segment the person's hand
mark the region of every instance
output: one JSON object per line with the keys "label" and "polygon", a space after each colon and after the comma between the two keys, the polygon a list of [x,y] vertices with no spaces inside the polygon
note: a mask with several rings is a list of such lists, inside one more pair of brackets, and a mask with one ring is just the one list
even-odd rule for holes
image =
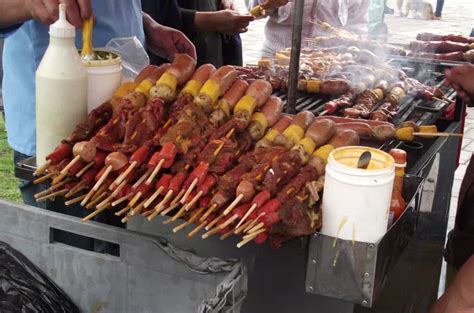
{"label": "person's hand", "polygon": [[446,76],[445,84],[448,86],[452,86],[456,91],[458,96],[467,102],[474,97],[474,64],[469,64],[467,65],[459,66],[454,68],[445,70],[445,78]]}
{"label": "person's hand", "polygon": [[237,8],[233,0],[221,0],[219,8],[219,10],[224,10],[228,9],[230,10],[237,11]]}
{"label": "person's hand", "polygon": [[24,2],[25,8],[28,12],[31,18],[48,25],[53,23],[59,18],[59,3],[63,3],[66,4],[67,16],[67,20],[76,27],[80,27],[83,21],[91,16],[92,12],[91,0],[26,0]]}
{"label": "person's hand", "polygon": [[199,30],[216,31],[225,34],[236,34],[246,32],[248,26],[250,22],[254,20],[253,16],[249,14],[242,15],[235,11],[229,10],[220,10],[222,11],[208,12],[197,12],[195,16],[195,23]]}
{"label": "person's hand", "polygon": [[267,0],[263,3],[262,3],[261,7],[266,10],[275,9],[285,5],[290,1],[287,0]]}
{"label": "person's hand", "polygon": [[181,32],[172,28],[160,25],[148,15],[144,15],[144,22],[147,46],[152,52],[159,56],[172,61],[176,53],[185,53],[196,59],[196,51],[192,42]]}

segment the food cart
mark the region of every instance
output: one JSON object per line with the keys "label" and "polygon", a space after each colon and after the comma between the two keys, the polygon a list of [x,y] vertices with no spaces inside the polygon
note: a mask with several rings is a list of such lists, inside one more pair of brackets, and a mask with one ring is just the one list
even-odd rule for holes
{"label": "food cart", "polygon": [[[408,152],[404,196],[407,202],[407,210],[378,243],[369,243],[340,240],[336,249],[334,243],[337,239],[317,233],[288,241],[279,249],[275,250],[266,245],[247,245],[239,250],[235,246],[238,240],[232,237],[224,241],[212,236],[205,241],[198,237],[189,238],[187,229],[176,233],[162,222],[168,218],[159,216],[149,222],[142,218],[130,218],[123,229],[92,222],[81,224],[78,219],[21,205],[12,205],[5,202],[0,202],[5,218],[0,221],[0,233],[6,242],[25,254],[56,282],[82,309],[100,312],[292,312],[424,312],[436,300],[451,192],[445,186],[451,186],[458,158],[459,138],[441,137],[434,139],[419,139],[408,143],[393,138],[377,144],[377,148],[387,151],[392,148],[400,148]],[[442,86],[444,68],[459,65],[455,62],[442,62],[396,57],[387,60],[392,65],[400,68],[423,83],[442,88],[447,99],[457,102],[455,106],[444,101],[432,101],[408,97],[400,106],[392,120],[395,125],[411,120],[418,125],[436,125],[439,131],[450,133],[462,133],[464,110],[453,90]],[[286,101],[290,113],[307,110],[320,115],[328,98],[297,92],[301,24],[295,23],[288,94],[279,90],[274,94]],[[112,255],[81,249],[58,239],[61,233],[93,240],[97,243],[114,246]],[[17,174],[29,180],[36,167],[34,159],[17,166]],[[303,1],[300,1],[296,15],[301,14]]]}

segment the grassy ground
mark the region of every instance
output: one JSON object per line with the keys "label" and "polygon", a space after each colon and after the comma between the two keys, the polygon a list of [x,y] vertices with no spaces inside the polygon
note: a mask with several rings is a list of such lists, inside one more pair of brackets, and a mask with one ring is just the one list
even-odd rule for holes
{"label": "grassy ground", "polygon": [[21,198],[18,188],[17,181],[14,175],[14,168],[12,156],[12,151],[8,145],[6,135],[3,117],[0,113],[0,198],[18,202]]}

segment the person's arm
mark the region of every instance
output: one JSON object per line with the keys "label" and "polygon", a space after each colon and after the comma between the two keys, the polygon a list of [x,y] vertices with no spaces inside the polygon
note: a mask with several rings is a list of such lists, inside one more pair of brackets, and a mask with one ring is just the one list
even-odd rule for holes
{"label": "person's arm", "polygon": [[[58,18],[59,11],[58,6],[58,0],[0,0],[0,23],[0,28],[5,28],[22,23],[30,19],[34,19],[45,24],[50,24],[56,21]],[[77,27],[81,26],[83,20],[88,18],[92,13],[91,0],[64,0],[61,2],[66,4],[68,22]]]}
{"label": "person's arm", "polygon": [[0,14],[0,28],[7,28],[15,25],[20,24],[27,20],[31,19],[31,15],[24,4],[25,0],[0,0],[0,11],[3,14]]}
{"label": "person's arm", "polygon": [[474,256],[471,256],[458,273],[455,279],[444,295],[439,299],[431,309],[430,313],[463,313],[472,312],[474,309]]}
{"label": "person's arm", "polygon": [[190,40],[181,32],[175,29],[164,26],[158,23],[150,16],[144,12],[142,12],[143,18],[144,29],[146,37],[147,46],[154,54],[172,61],[176,53],[185,53],[196,59],[196,51],[194,46]]}
{"label": "person's arm", "polygon": [[195,14],[194,23],[197,29],[203,31],[214,31],[219,32],[225,34],[236,34],[246,32],[248,26],[250,22],[254,20],[253,16],[249,14],[240,14],[235,11],[227,9],[213,12],[196,12]]}

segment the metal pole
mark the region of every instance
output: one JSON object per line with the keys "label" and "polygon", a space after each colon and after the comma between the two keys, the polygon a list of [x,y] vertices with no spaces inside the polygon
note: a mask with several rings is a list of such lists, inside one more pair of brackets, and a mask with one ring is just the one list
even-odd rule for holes
{"label": "metal pole", "polygon": [[293,19],[292,38],[291,53],[288,90],[287,113],[294,114],[296,113],[297,87],[299,76],[299,68],[301,45],[301,40],[303,20],[304,0],[295,0],[295,9]]}

